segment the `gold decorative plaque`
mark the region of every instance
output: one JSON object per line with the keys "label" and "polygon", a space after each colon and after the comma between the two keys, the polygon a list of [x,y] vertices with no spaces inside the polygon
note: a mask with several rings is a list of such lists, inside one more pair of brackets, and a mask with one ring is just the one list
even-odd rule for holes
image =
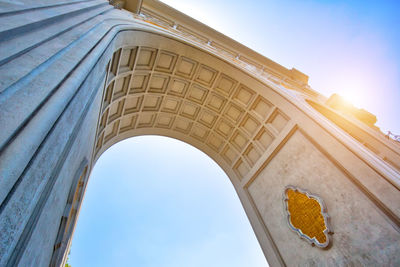
{"label": "gold decorative plaque", "polygon": [[284,194],[284,199],[289,227],[294,231],[302,238],[308,241],[308,242],[321,248],[325,248],[328,246],[330,241],[328,233],[330,233],[329,224],[329,217],[326,211],[326,208],[321,198],[315,195],[310,194],[308,191],[292,186],[286,186]]}

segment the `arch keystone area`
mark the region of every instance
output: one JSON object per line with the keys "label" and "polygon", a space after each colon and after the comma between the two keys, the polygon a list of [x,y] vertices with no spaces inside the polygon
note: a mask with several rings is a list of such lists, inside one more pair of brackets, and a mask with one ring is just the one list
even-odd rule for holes
{"label": "arch keystone area", "polygon": [[[58,266],[64,264],[89,175],[96,161],[106,149],[121,140],[135,136],[152,134],[172,137],[193,145],[207,154],[226,172],[240,199],[270,266],[318,264],[400,265],[399,249],[400,239],[400,146],[396,141],[388,139],[373,125],[377,118],[365,111],[357,118],[350,114],[355,110],[339,111],[338,97],[327,99],[308,86],[308,76],[293,68],[289,70],[227,37],[162,3],[154,0],[109,2],[101,0],[64,2],[26,1],[24,5],[9,4],[0,11],[0,266]],[[328,208],[334,235],[329,236],[331,243],[327,249],[318,249],[301,239],[288,226],[282,195],[289,184],[319,195]]]}

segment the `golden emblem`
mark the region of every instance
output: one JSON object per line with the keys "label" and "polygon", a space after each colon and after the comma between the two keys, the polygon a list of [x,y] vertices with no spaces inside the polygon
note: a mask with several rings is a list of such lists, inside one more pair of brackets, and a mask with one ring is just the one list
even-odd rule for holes
{"label": "golden emblem", "polygon": [[329,217],[326,211],[326,208],[321,198],[306,191],[292,186],[286,186],[284,193],[284,199],[289,227],[294,231],[302,238],[307,240],[308,242],[321,248],[326,248],[330,242],[328,233],[332,233],[329,227]]}

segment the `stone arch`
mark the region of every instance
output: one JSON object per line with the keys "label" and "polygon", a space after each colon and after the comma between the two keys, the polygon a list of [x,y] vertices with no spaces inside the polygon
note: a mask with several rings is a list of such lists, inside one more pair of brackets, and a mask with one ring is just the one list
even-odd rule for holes
{"label": "stone arch", "polygon": [[[119,33],[112,46],[113,51],[106,66],[106,77],[100,88],[102,95],[98,111],[95,139],[93,146],[92,166],[102,153],[114,144],[129,137],[144,135],[159,135],[171,137],[185,142],[199,149],[212,158],[225,172],[231,181],[253,226],[257,215],[245,208],[254,205],[245,188],[248,181],[254,175],[251,171],[265,154],[270,149],[269,155],[297,127],[287,114],[294,111],[286,108],[283,103],[291,104],[277,90],[213,54],[167,36],[136,30],[134,39],[130,31]],[[269,254],[269,262],[282,261],[278,250],[273,243],[260,243],[264,252]],[[270,238],[267,231],[254,228],[259,238]]]}
{"label": "stone arch", "polygon": [[[157,1],[145,0],[139,15],[117,10],[103,0],[62,2],[50,5],[45,1],[29,5],[10,5],[0,13],[0,21],[7,26],[0,28],[2,50],[0,54],[0,175],[0,266],[50,264],[56,241],[68,239],[59,228],[67,207],[68,197],[86,165],[88,174],[100,154],[115,142],[131,136],[156,133],[180,139],[204,151],[224,169],[234,186],[268,261],[272,266],[322,264],[332,259],[332,264],[346,265],[355,264],[373,265],[399,263],[398,247],[400,236],[400,175],[398,170],[400,155],[398,144],[350,117],[352,137],[308,104],[312,101],[325,106],[326,99],[307,86],[308,77],[294,69],[289,70],[213,30]],[[282,204],[282,193],[288,184],[296,185],[320,196],[326,203],[335,233],[332,246],[326,250],[317,249],[300,239],[287,227]],[[340,119],[347,117],[329,108]],[[60,251],[55,259],[63,257]]]}
{"label": "stone arch", "polygon": [[[293,127],[288,116],[282,109],[277,107],[285,99],[271,88],[231,65],[210,54],[177,41],[147,33],[139,33],[141,41],[139,45],[125,41],[115,47],[115,51],[107,65],[107,73],[97,127],[94,154],[95,159],[106,149],[118,141],[133,136],[145,134],[156,134],[168,136],[188,142],[202,150],[216,161],[231,177],[240,181],[250,170],[273,141],[287,127]],[[149,38],[152,42],[145,42]]]}

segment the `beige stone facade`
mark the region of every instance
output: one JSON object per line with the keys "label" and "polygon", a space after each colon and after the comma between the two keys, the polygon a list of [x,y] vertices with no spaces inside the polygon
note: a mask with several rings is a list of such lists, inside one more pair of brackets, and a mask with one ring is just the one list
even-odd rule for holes
{"label": "beige stone facade", "polygon": [[[287,69],[193,19],[155,0],[115,2],[117,8],[103,0],[49,3],[45,1],[28,2],[24,5],[4,5],[0,14],[1,49],[0,54],[0,176],[0,266],[50,265],[55,266],[62,264],[69,246],[89,174],[96,161],[106,149],[119,141],[133,136],[154,134],[172,137],[197,147],[215,160],[227,174],[235,188],[270,266],[289,265],[400,265],[400,144],[387,138],[374,125],[373,115],[340,109],[308,86],[308,76],[295,69]],[[282,195],[287,185],[298,186],[318,195],[326,204],[333,233],[330,246],[325,249],[314,247],[297,236],[287,225]]]}

